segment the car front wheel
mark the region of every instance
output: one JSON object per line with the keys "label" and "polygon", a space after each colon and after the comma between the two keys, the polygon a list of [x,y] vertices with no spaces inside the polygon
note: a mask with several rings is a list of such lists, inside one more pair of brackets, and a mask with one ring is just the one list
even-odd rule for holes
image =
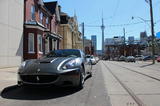
{"label": "car front wheel", "polygon": [[80,79],[79,83],[78,88],[83,88],[84,87],[85,75],[83,68],[82,67],[82,71],[80,73]]}

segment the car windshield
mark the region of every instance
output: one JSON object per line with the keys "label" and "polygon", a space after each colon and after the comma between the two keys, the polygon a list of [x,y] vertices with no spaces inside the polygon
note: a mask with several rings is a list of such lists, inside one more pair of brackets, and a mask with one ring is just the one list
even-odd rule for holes
{"label": "car windshield", "polygon": [[45,56],[49,58],[50,57],[81,57],[79,50],[69,50],[65,49],[67,50],[58,50],[52,51]]}

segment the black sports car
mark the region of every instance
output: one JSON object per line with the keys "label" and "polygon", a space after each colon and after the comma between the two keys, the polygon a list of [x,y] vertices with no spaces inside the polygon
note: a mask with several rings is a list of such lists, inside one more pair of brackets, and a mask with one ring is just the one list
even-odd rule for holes
{"label": "black sports car", "polygon": [[90,61],[88,61],[85,57],[84,53],[80,50],[76,49],[64,49],[62,50],[58,50],[52,51],[45,56],[39,59],[27,60],[22,63],[19,69],[18,74],[18,84],[19,86],[26,85],[46,85],[51,84],[59,86],[68,86],[72,85],[73,86],[82,88],[84,83],[84,80],[87,75],[92,75],[91,70],[92,67]]}

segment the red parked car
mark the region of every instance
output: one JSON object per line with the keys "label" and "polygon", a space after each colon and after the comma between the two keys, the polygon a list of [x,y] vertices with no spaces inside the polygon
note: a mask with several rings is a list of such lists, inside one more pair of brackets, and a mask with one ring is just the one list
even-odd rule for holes
{"label": "red parked car", "polygon": [[157,62],[160,62],[160,56],[158,57],[157,58]]}

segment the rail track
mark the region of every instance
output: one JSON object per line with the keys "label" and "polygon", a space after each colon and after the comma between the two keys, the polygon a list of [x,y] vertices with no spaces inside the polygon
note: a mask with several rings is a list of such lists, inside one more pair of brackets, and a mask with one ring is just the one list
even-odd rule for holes
{"label": "rail track", "polygon": [[139,106],[146,106],[141,100],[141,98],[140,100],[138,96],[136,96],[136,94],[127,86],[125,86],[127,85],[123,83],[111,69],[103,62],[102,62],[104,65],[112,75],[120,84],[128,93],[133,99],[137,104]]}
{"label": "rail track", "polygon": [[[159,71],[160,73],[160,70],[150,67],[149,67],[146,66],[154,65],[152,64],[145,64],[141,66],[139,66],[131,64],[131,66],[132,66],[136,67],[134,66],[141,68],[145,68],[147,67],[148,69],[151,69],[155,71]],[[157,68],[159,68],[158,66]]]}
{"label": "rail track", "polygon": [[142,73],[132,69],[116,64],[112,63],[110,63],[116,65],[123,68],[128,70],[142,75],[150,78],[155,80],[160,81],[160,79],[146,74]]}

